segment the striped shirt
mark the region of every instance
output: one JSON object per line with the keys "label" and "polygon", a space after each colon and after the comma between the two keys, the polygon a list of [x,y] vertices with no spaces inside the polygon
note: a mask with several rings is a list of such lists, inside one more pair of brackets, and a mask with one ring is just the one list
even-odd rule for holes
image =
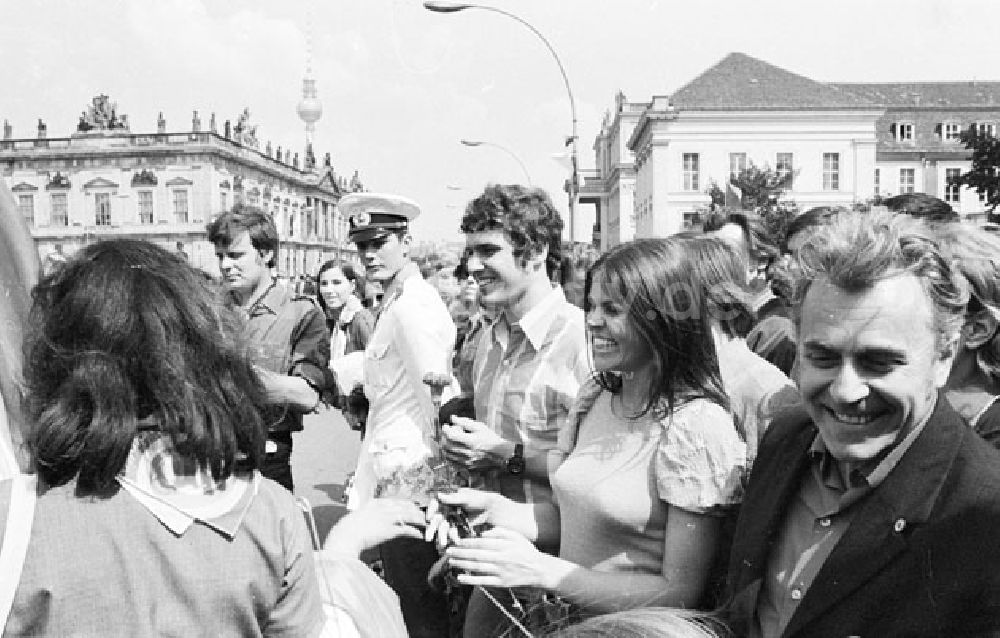
{"label": "striped shirt", "polygon": [[[509,323],[505,314],[501,314],[480,340],[473,367],[475,409],[477,418],[506,440],[523,444],[527,455],[557,448],[557,432],[566,422],[570,408],[583,381],[591,375],[587,352],[583,311],[567,301],[561,288],[555,287],[545,298],[514,324]],[[491,484],[505,496],[519,502],[552,501],[549,480],[510,475],[500,470]]]}

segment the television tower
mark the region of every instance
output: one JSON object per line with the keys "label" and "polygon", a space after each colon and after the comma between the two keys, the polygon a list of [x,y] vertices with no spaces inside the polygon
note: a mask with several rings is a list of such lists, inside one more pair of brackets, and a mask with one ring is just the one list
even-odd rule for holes
{"label": "television tower", "polygon": [[323,110],[322,104],[318,97],[312,66],[313,50],[312,26],[313,22],[311,2],[308,18],[307,51],[306,71],[303,80],[303,96],[297,107],[297,112],[301,120],[305,123],[306,139],[306,169],[315,169],[315,155],[313,151],[313,137],[315,129],[315,123],[321,118]]}

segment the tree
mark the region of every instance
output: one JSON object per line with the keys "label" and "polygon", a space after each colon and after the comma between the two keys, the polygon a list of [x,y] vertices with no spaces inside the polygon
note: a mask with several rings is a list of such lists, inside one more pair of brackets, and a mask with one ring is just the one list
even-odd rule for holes
{"label": "tree", "polygon": [[961,133],[960,138],[967,148],[972,151],[972,164],[970,170],[957,178],[952,183],[959,186],[965,186],[975,189],[981,198],[985,198],[990,221],[996,221],[995,210],[1000,203],[1000,173],[998,169],[1000,165],[1000,139],[986,131],[978,131],[977,127],[973,126]]}
{"label": "tree", "polygon": [[741,209],[759,212],[766,207],[776,205],[781,195],[792,183],[793,173],[789,172],[779,172],[771,169],[766,165],[761,168],[751,162],[736,175],[731,176],[729,181],[731,185],[739,189],[741,200]]}
{"label": "tree", "polygon": [[729,184],[740,190],[740,207],[746,211],[752,211],[759,216],[770,235],[777,240],[784,237],[788,224],[799,213],[796,204],[790,201],[780,201],[782,193],[790,187],[795,173],[774,171],[767,166],[759,167],[751,162],[736,175],[730,177]]}
{"label": "tree", "polygon": [[724,207],[726,203],[725,193],[715,180],[712,179],[705,191],[709,196],[711,200],[710,209],[715,210]]}

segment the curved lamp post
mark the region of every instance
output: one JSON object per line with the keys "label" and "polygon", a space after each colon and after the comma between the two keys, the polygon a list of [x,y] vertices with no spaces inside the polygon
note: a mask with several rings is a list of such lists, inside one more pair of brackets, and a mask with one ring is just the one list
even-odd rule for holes
{"label": "curved lamp post", "polygon": [[490,146],[501,150],[505,152],[519,164],[527,180],[528,185],[531,186],[532,182],[530,175],[523,161],[512,151],[508,148],[499,144],[483,141],[462,139],[460,141],[464,146],[471,147]]}
{"label": "curved lamp post", "polygon": [[480,9],[501,14],[518,22],[527,28],[542,41],[553,57],[559,69],[569,98],[572,118],[572,135],[566,138],[565,144],[571,148],[571,176],[565,187],[569,196],[569,217],[568,224],[571,243],[575,240],[574,229],[576,198],[579,188],[577,142],[577,114],[575,101],[568,78],[561,60],[549,41],[532,25],[520,17],[502,9],[486,5],[450,2],[442,0],[425,0],[422,5],[429,11],[440,13],[453,13],[468,9]]}

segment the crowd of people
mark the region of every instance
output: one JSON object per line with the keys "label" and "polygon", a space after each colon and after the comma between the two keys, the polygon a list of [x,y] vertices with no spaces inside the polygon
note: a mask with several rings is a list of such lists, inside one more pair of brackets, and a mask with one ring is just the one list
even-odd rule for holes
{"label": "crowd of people", "polygon": [[[721,211],[708,216],[702,230],[626,242],[605,252],[564,252],[562,220],[544,190],[516,185],[490,185],[467,205],[459,224],[467,248],[455,260],[415,261],[410,224],[421,213],[418,203],[395,194],[351,193],[340,201],[359,262],[326,261],[306,287],[275,276],[278,236],[271,216],[243,205],[216,217],[208,227],[222,279],[206,277],[175,252],[138,240],[114,239],[91,244],[38,277],[15,248],[0,269],[5,298],[0,344],[15,351],[0,372],[0,405],[13,437],[0,437],[0,621],[4,635],[404,636],[485,638],[492,636],[1000,636],[1000,236],[957,218],[944,203],[922,195],[890,199],[887,210],[814,209],[797,216],[779,238],[752,212]],[[363,440],[343,517],[322,540],[295,493],[291,450],[305,415],[340,410]],[[7,242],[24,230],[5,228]]]}

